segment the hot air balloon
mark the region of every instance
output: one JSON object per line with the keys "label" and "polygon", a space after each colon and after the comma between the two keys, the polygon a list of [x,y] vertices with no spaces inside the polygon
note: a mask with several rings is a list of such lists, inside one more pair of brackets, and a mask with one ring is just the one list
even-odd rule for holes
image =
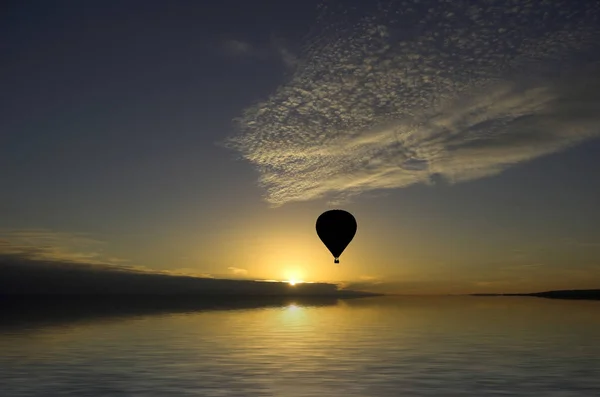
{"label": "hot air balloon", "polygon": [[339,263],[339,257],[353,238],[357,229],[357,223],[353,215],[348,212],[343,210],[336,209],[323,212],[318,218],[316,222],[316,229],[318,236],[334,257],[334,263]]}

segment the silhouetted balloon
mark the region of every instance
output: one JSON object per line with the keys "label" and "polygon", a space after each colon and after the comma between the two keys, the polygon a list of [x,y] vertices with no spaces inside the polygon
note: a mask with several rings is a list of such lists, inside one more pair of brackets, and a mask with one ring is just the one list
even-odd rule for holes
{"label": "silhouetted balloon", "polygon": [[357,223],[353,215],[346,211],[337,209],[327,211],[321,214],[316,221],[316,230],[319,237],[334,257],[334,263],[339,263],[339,257],[353,238],[357,229]]}

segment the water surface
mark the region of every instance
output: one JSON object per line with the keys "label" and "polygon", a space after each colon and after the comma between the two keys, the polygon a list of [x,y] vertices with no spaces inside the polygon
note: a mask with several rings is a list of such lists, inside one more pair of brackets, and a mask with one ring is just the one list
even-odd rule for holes
{"label": "water surface", "polygon": [[80,302],[74,306],[60,304],[47,307],[32,304],[10,309],[4,304],[0,333],[0,388],[2,396],[301,396],[507,396],[600,396],[600,301],[570,301],[520,297],[379,297],[346,300],[229,302],[221,304],[175,303],[160,301],[132,304]]}

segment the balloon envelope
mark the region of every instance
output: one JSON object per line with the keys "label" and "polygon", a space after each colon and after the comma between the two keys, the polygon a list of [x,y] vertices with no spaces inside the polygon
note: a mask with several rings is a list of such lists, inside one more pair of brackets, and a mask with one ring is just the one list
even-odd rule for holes
{"label": "balloon envelope", "polygon": [[321,214],[316,221],[316,229],[318,236],[334,257],[334,262],[339,264],[339,257],[353,238],[357,229],[357,223],[353,215],[346,211],[342,210],[330,210]]}

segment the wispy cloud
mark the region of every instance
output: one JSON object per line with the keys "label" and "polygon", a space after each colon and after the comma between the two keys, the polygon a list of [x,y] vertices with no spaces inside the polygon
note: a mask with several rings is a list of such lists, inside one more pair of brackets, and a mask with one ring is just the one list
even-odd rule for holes
{"label": "wispy cloud", "polygon": [[[270,283],[247,280],[220,279],[183,275],[176,272],[151,271],[127,266],[109,265],[70,262],[36,260],[15,255],[0,254],[0,294],[144,294],[148,295],[179,294],[215,294],[285,295],[299,290],[294,290],[286,283]],[[304,285],[299,293],[306,295],[335,294],[337,287],[333,284],[320,283]]]}
{"label": "wispy cloud", "polygon": [[84,233],[75,233],[59,232],[43,229],[35,229],[7,230],[0,230],[0,261],[26,263],[40,263],[53,264],[62,268],[86,269],[96,271],[108,271],[145,273],[178,276],[185,276],[207,278],[213,278],[211,274],[204,273],[194,268],[181,268],[164,270],[152,269],[139,265],[132,264],[129,260],[113,256],[105,252],[104,247],[105,243]]}
{"label": "wispy cloud", "polygon": [[366,275],[363,275],[358,278],[363,281],[367,281],[373,283],[380,283],[381,281],[381,279],[379,277]]}
{"label": "wispy cloud", "polygon": [[246,269],[234,267],[228,267],[228,270],[235,275],[240,276],[242,276],[247,275],[248,271]]}
{"label": "wispy cloud", "polygon": [[[165,270],[158,270],[130,264],[123,260],[105,255],[102,249],[104,243],[85,234],[56,232],[45,230],[0,230],[0,294],[72,294],[183,294],[187,293],[200,294],[252,294],[283,295],[294,292],[306,295],[333,294],[338,290],[336,284],[318,283],[292,290],[287,283],[267,283],[249,280],[220,279],[192,268],[184,268]],[[239,268],[232,267],[228,269],[236,276],[245,275],[247,270]]]}
{"label": "wispy cloud", "polygon": [[270,42],[266,42],[255,44],[242,40],[232,39],[226,40],[222,42],[221,47],[225,54],[234,58],[251,58],[263,61],[271,61],[276,60],[280,62],[289,70],[295,70],[299,62],[298,58],[284,39],[280,37],[272,36]]}
{"label": "wispy cloud", "polygon": [[[358,25],[336,21],[336,34],[324,32],[313,39],[290,81],[272,94],[270,98],[247,109],[238,121],[241,132],[228,142],[260,171],[260,183],[267,190],[266,199],[276,205],[325,197],[338,201],[363,192],[404,187],[417,183],[433,183],[440,179],[455,183],[496,175],[512,166],[570,147],[600,134],[600,66],[597,48],[599,6],[595,3],[578,4],[532,1],[526,6],[507,6],[504,2],[432,3],[432,12],[427,11],[429,0],[415,2],[376,16],[367,16]],[[541,34],[533,21],[544,20],[549,28]],[[578,53],[588,51],[586,61]]]}
{"label": "wispy cloud", "polygon": [[238,278],[248,273],[246,269],[229,267],[230,275],[220,279],[212,275],[203,273],[193,268],[183,268],[164,270],[151,269],[144,266],[131,264],[124,260],[107,255],[103,250],[104,242],[84,233],[68,233],[42,229],[12,230],[0,230],[0,294],[142,294],[249,294],[284,295],[292,292],[304,295],[336,294],[337,288],[336,284],[322,283],[315,283],[292,290],[287,283],[268,283],[250,280],[242,280]]}
{"label": "wispy cloud", "polygon": [[89,264],[106,265],[123,265],[129,261],[109,255],[104,252],[104,242],[83,233],[72,233],[58,232],[42,229],[8,230],[0,230],[0,255],[13,255],[34,260],[69,262],[77,263],[84,262]]}
{"label": "wispy cloud", "polygon": [[299,62],[298,58],[282,38],[272,37],[272,46],[274,50],[283,64],[289,69],[293,70],[297,67]]}
{"label": "wispy cloud", "polygon": [[177,276],[185,276],[205,278],[216,278],[212,274],[201,272],[197,269],[193,268],[178,268],[174,269],[171,269],[159,272],[162,274],[167,274]]}
{"label": "wispy cloud", "polygon": [[230,39],[223,42],[223,48],[226,54],[233,56],[245,56],[254,54],[255,50],[253,46],[249,43],[245,41],[239,40]]}

